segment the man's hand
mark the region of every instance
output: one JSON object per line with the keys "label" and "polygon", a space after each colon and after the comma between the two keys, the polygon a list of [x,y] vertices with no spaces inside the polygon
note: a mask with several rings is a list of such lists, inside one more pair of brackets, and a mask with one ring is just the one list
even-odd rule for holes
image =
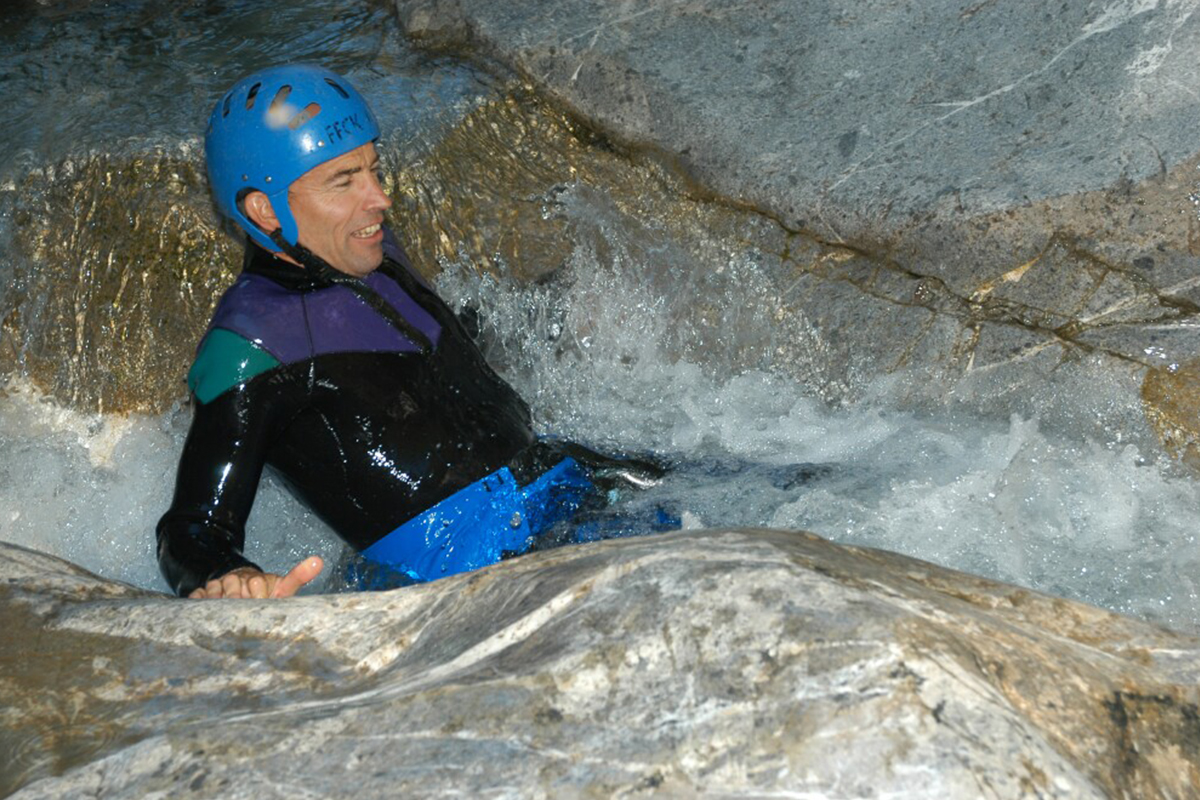
{"label": "man's hand", "polygon": [[315,579],[323,569],[323,560],[317,556],[312,556],[301,562],[284,576],[271,573],[265,573],[249,568],[238,568],[217,579],[211,580],[202,588],[198,588],[188,595],[188,599],[204,599],[233,598],[256,599],[281,598],[293,596],[303,586]]}

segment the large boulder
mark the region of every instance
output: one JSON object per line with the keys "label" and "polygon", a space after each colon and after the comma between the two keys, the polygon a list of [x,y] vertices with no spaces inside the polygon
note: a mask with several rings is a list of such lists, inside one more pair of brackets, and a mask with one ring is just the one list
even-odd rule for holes
{"label": "large boulder", "polygon": [[[1185,372],[1200,344],[1194,319],[1200,305],[1199,228],[1192,198],[1200,161],[1194,123],[1200,99],[1200,21],[1193,4],[1116,0],[1055,6],[987,2],[778,0],[771,2],[610,3],[600,0],[500,3],[485,0],[396,0],[401,24],[414,41],[505,68],[633,153],[651,151],[707,191],[774,221],[793,238],[785,249],[764,244],[765,263],[775,259],[789,298],[827,341],[849,378],[914,368],[937,378],[911,390],[939,400],[970,394],[998,409],[1019,407],[1051,377],[1063,377],[1069,393],[1105,380],[1113,387],[1078,417],[1102,417],[1101,427],[1141,425],[1138,386],[1148,367]],[[1194,425],[1172,413],[1178,399],[1170,396],[1156,426]],[[1162,393],[1147,396],[1153,412]]]}
{"label": "large boulder", "polygon": [[98,579],[64,562],[12,546],[0,546],[0,627],[5,667],[0,673],[0,794],[23,798],[188,796],[251,797],[487,796],[491,797],[800,795],[860,797],[1182,797],[1200,781],[1199,641],[1097,609],[954,572],[895,554],[838,546],[806,533],[777,531],[691,531],[541,552],[471,574],[387,593],[305,597],[287,601],[185,602]]}

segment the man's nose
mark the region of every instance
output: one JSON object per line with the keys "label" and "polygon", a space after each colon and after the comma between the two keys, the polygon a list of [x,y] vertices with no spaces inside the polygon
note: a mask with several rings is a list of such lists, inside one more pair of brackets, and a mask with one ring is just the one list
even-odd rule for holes
{"label": "man's nose", "polygon": [[391,199],[383,189],[378,177],[373,174],[370,178],[366,207],[371,210],[385,210],[392,205]]}

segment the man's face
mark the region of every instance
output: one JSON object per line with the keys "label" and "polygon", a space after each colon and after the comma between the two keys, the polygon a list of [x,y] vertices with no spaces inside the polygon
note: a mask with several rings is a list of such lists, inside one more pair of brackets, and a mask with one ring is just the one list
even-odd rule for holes
{"label": "man's face", "polygon": [[383,213],[392,203],[383,191],[378,177],[379,161],[373,144],[368,143],[314,168],[292,183],[288,195],[289,204],[298,227],[298,242],[340,271],[361,278],[372,272],[382,262],[382,229]]}

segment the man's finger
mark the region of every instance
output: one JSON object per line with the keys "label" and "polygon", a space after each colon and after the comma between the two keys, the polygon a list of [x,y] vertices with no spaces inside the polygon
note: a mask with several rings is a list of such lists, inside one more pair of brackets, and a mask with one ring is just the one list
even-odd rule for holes
{"label": "man's finger", "polygon": [[293,596],[301,587],[315,579],[323,569],[323,560],[317,556],[313,556],[302,561],[281,579],[277,582],[270,597],[280,598]]}
{"label": "man's finger", "polygon": [[247,582],[248,593],[249,597],[256,599],[266,599],[268,596],[268,586],[267,579],[261,575],[256,575],[249,578]]}
{"label": "man's finger", "polygon": [[229,598],[240,598],[245,597],[243,577],[236,572],[228,573],[220,579],[220,583],[222,591],[222,596]]}

